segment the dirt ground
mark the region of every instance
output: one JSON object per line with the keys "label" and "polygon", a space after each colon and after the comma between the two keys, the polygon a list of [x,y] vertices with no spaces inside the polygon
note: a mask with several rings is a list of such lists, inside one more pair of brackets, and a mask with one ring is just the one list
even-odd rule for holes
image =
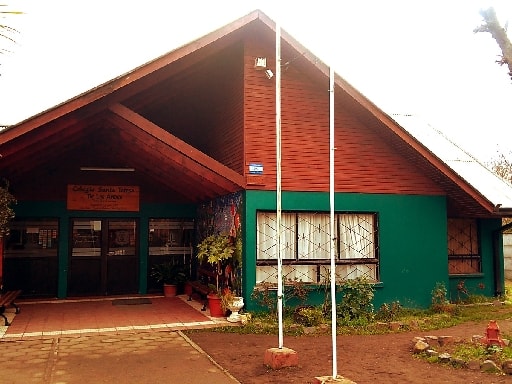
{"label": "dirt ground", "polygon": [[[484,335],[488,321],[467,323],[453,327],[429,332],[416,331],[366,336],[338,336],[337,341],[337,374],[360,384],[396,384],[400,383],[429,384],[493,384],[512,383],[512,376],[497,375],[437,364],[431,364],[421,359],[414,357],[411,351],[412,339],[416,336],[457,336],[468,340],[474,335]],[[278,335],[250,335],[201,331],[187,335],[217,362],[226,369],[243,384],[295,383],[308,384],[316,376],[332,376],[332,339],[330,335],[314,336],[284,337],[284,347],[290,348],[296,351],[299,357],[299,366],[273,371],[263,365],[263,355],[268,348],[278,347]],[[502,335],[512,335],[512,319],[500,320],[498,324]]]}

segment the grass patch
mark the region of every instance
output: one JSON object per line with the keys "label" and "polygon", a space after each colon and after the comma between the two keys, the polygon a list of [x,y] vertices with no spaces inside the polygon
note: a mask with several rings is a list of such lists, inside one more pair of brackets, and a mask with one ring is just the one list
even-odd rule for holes
{"label": "grass patch", "polygon": [[[338,317],[337,324],[337,334],[344,335],[364,335],[399,332],[414,330],[422,332],[446,328],[467,322],[478,322],[492,319],[497,321],[512,318],[512,302],[507,299],[512,287],[512,282],[506,282],[506,295],[503,299],[504,305],[492,305],[495,299],[481,296],[470,296],[472,303],[468,304],[455,304],[445,301],[445,289],[440,285],[433,290],[433,306],[428,309],[411,309],[402,307],[397,301],[380,307],[376,312],[366,312],[361,316],[350,316]],[[321,307],[313,307],[307,306],[298,316],[294,308],[286,307],[283,311],[283,331],[285,335],[296,336],[306,334],[324,334],[331,331],[331,313],[322,313]],[[256,312],[251,314],[251,320],[245,325],[238,327],[226,327],[216,328],[214,331],[247,334],[278,334],[278,328],[277,313]],[[383,327],[383,323],[393,322],[400,323],[399,327]]]}

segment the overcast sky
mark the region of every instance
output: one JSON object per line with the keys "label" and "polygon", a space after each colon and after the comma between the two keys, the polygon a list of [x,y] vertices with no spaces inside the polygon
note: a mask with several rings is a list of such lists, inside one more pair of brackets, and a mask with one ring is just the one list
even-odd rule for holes
{"label": "overcast sky", "polygon": [[512,1],[454,0],[385,0],[352,0],[302,2],[294,0],[225,1],[190,0],[183,2],[147,0],[143,1],[87,0],[5,0],[1,10],[20,10],[26,14],[5,17],[0,22],[17,28],[16,45],[0,40],[0,46],[12,51],[0,56],[0,125],[14,124],[60,103],[216,29],[259,8],[293,36],[388,114],[401,113],[418,115],[476,157],[485,162],[497,157],[498,153],[509,154],[512,150],[512,83],[505,68],[495,63],[501,52],[489,33],[473,33],[473,29],[482,23],[479,9],[494,6],[502,24],[512,17]]}

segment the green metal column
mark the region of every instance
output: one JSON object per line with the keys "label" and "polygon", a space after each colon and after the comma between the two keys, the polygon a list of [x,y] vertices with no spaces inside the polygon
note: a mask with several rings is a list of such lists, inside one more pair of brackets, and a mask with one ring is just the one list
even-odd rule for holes
{"label": "green metal column", "polygon": [[148,253],[148,242],[149,224],[149,220],[147,216],[141,215],[139,225],[139,294],[145,294],[147,293]]}
{"label": "green metal column", "polygon": [[69,257],[68,253],[70,248],[69,245],[69,220],[68,216],[60,216],[59,229],[59,241],[58,258],[59,256],[58,265],[58,287],[57,298],[63,298],[67,297],[68,270],[69,266]]}

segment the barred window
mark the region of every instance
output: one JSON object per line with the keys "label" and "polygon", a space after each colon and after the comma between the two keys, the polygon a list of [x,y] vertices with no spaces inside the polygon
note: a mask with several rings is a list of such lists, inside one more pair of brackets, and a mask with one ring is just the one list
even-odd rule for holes
{"label": "barred window", "polygon": [[479,250],[479,241],[477,219],[454,219],[452,218],[448,220],[448,258],[449,274],[455,275],[458,274],[472,274],[481,272],[481,256]]}
{"label": "barred window", "polygon": [[[286,280],[296,280],[313,283],[321,283],[330,273],[330,213],[306,212],[282,212],[281,217],[281,229],[280,233],[281,249],[281,254],[283,265],[282,272]],[[354,278],[364,276],[373,281],[378,281],[378,272],[377,221],[375,213],[336,213],[335,218],[335,251],[336,275],[341,279]],[[260,211],[257,215],[257,260],[256,277],[257,283],[277,283],[277,217],[275,212],[264,212]]]}

